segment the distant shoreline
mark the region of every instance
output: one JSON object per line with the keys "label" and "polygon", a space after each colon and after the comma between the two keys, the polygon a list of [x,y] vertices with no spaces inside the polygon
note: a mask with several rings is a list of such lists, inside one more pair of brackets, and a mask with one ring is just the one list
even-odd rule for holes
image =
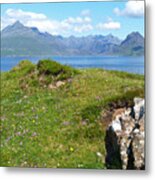
{"label": "distant shoreline", "polygon": [[21,60],[25,60],[25,59],[29,60],[33,63],[35,64],[41,59],[50,59],[59,62],[60,64],[67,65],[73,67],[77,69],[83,69],[94,68],[112,70],[121,71],[138,74],[144,74],[145,58],[144,56],[139,57],[123,56],[45,56],[20,56],[8,57],[2,56],[1,59],[1,71],[8,71],[18,64]]}
{"label": "distant shoreline", "polygon": [[130,55],[132,56],[126,55],[12,55],[14,56],[10,55],[1,55],[1,58],[5,57],[4,58],[8,57],[9,58],[13,57],[14,58],[19,57],[23,58],[21,57],[37,57],[35,58],[40,57],[44,58],[59,57],[144,57],[144,55],[139,55],[141,56],[135,55]]}

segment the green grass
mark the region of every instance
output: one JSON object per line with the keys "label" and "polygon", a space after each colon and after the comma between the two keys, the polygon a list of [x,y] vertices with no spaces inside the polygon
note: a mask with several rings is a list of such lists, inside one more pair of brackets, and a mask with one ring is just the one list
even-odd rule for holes
{"label": "green grass", "polygon": [[[122,72],[110,71],[99,69],[84,69],[72,74],[73,69],[66,70],[64,74],[61,72],[53,76],[48,74],[48,81],[53,82],[57,81],[60,74],[63,75],[69,72],[70,76],[66,76],[72,80],[68,81],[64,77],[65,85],[56,89],[49,89],[39,82],[40,73],[38,72],[37,65],[35,67],[32,63],[25,61],[9,72],[5,72],[1,73],[1,125],[0,129],[1,137],[1,166],[39,167],[68,168],[91,168],[102,169],[106,168],[106,164],[104,162],[104,158],[106,153],[104,141],[105,135],[105,128],[101,122],[101,112],[107,109],[114,104],[120,104],[124,102],[132,102],[133,97],[137,96],[144,97],[144,76],[131,74]],[[20,86],[24,84],[28,84],[27,89]],[[100,152],[103,156],[98,158],[97,152]]]}

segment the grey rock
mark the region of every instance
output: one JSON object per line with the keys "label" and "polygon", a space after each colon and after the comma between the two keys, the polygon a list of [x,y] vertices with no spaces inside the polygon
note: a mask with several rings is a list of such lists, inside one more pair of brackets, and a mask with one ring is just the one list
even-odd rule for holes
{"label": "grey rock", "polygon": [[122,109],[117,109],[114,114],[112,121],[107,129],[106,134],[106,146],[107,152],[106,161],[108,166],[109,164],[109,168],[113,168],[132,169],[144,169],[145,167],[145,158],[144,154],[145,154],[144,150],[145,142],[145,129],[144,125],[145,109],[145,103],[144,99],[140,98],[134,98],[134,105],[132,108]]}

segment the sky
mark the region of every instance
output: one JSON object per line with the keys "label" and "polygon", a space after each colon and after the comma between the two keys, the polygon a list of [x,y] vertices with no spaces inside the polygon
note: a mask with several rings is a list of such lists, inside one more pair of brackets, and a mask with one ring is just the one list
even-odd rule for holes
{"label": "sky", "polygon": [[12,24],[18,20],[19,21],[26,26],[31,27],[36,27],[42,32],[47,32],[54,35],[61,35],[67,37],[72,35],[77,36],[85,36],[90,35],[99,34],[103,35],[112,34],[120,38],[120,39],[124,39],[128,34],[134,31],[139,31],[144,37],[144,1],[141,0],[137,1],[126,1],[96,2],[92,2],[56,3],[49,3],[15,4],[1,4],[1,29],[3,29],[7,26]]}

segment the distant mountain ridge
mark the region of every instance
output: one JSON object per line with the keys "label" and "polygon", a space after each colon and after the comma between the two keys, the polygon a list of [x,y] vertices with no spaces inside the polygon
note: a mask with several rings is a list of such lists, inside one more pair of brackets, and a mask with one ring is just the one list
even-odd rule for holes
{"label": "distant mountain ridge", "polygon": [[123,41],[116,37],[111,34],[106,36],[100,35],[91,35],[83,37],[74,37],[76,36],[64,37],[59,35],[57,36],[52,35],[46,32],[42,33],[35,27],[27,27],[18,21],[11,25],[10,25],[3,29],[1,33],[1,55],[6,56],[28,56],[51,55],[64,55],[68,56],[75,55],[79,56],[80,55],[131,55],[144,55],[144,39],[142,35],[138,32],[133,32],[126,37]]}

